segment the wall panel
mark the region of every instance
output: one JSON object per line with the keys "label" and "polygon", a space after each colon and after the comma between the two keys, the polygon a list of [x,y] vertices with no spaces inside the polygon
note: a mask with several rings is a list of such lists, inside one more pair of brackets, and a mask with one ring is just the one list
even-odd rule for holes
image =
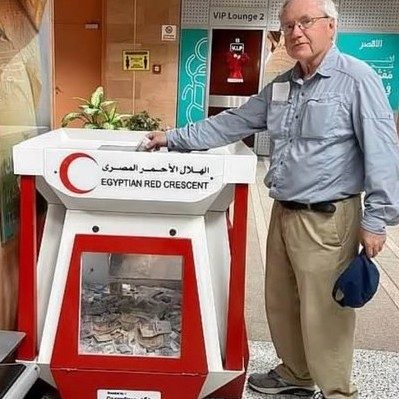
{"label": "wall panel", "polygon": [[[118,101],[119,111],[125,113],[135,113],[145,110],[152,116],[161,118],[163,126],[174,126],[176,117],[176,105],[179,35],[175,41],[161,41],[161,26],[170,24],[180,26],[180,0],[168,0],[160,2],[156,0],[107,0],[106,21],[107,25],[106,44],[106,54],[105,85],[107,96]],[[123,71],[122,50],[146,50],[150,52],[150,71]],[[155,64],[161,65],[161,74],[154,74],[151,67]]]}

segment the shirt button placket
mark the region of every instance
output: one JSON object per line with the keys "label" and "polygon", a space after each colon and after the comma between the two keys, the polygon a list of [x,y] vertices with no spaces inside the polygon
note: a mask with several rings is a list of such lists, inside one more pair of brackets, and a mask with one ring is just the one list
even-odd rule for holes
{"label": "shirt button placket", "polygon": [[292,138],[297,130],[297,126],[299,118],[298,110],[301,108],[300,93],[297,86],[296,88],[295,85],[292,89],[291,101],[293,102],[289,115],[287,119],[288,125],[291,125],[288,142],[283,151],[279,161],[276,166],[276,169],[273,181],[271,185],[271,189],[277,191],[277,182],[281,177],[281,169],[284,165],[284,161],[290,151],[291,144],[293,143],[293,138]]}

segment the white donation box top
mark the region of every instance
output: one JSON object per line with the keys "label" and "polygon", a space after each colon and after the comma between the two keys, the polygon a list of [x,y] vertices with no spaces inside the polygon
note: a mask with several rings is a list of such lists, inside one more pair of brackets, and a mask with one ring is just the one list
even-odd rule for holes
{"label": "white donation box top", "polygon": [[38,188],[48,201],[54,203],[61,202],[69,209],[99,210],[108,211],[204,214],[208,209],[226,207],[231,201],[229,186],[238,183],[246,184],[255,182],[256,166],[256,155],[241,142],[205,151],[179,152],[169,152],[165,149],[157,152],[146,152],[134,151],[147,132],[139,132],[75,129],[59,129],[22,142],[13,147],[14,173],[20,175],[30,175],[41,177],[36,180]]}

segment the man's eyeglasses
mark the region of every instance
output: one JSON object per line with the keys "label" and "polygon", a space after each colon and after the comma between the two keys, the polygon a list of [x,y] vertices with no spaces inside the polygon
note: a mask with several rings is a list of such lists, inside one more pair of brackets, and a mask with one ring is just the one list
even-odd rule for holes
{"label": "man's eyeglasses", "polygon": [[298,21],[289,22],[281,25],[281,30],[286,34],[291,34],[296,26],[303,31],[304,30],[311,28],[318,20],[330,18],[329,16],[322,16],[318,17],[309,18],[311,17],[305,17]]}

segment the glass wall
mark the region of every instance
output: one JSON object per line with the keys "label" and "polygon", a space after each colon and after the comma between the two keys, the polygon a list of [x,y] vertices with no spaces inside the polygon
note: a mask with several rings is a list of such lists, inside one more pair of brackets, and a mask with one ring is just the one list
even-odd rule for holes
{"label": "glass wall", "polygon": [[12,146],[25,139],[49,130],[51,123],[51,53],[52,49],[51,40],[51,0],[0,0],[0,7],[0,234],[1,238],[0,257],[0,295],[3,299],[0,303],[0,329],[14,328],[15,319],[16,295],[17,287],[17,244],[16,240],[18,220],[18,191],[17,180],[13,173],[12,160]]}
{"label": "glass wall", "polygon": [[86,252],[82,254],[81,266],[80,326],[79,354],[89,354],[122,356],[150,356],[176,358],[180,358],[182,314],[182,256],[177,256]]}
{"label": "glass wall", "polygon": [[51,122],[51,42],[50,3],[45,0],[1,0],[0,5],[0,175],[1,239],[3,244],[14,236],[16,228],[17,216],[17,192],[16,179],[13,175],[11,153],[13,145],[19,142],[49,129]]}

